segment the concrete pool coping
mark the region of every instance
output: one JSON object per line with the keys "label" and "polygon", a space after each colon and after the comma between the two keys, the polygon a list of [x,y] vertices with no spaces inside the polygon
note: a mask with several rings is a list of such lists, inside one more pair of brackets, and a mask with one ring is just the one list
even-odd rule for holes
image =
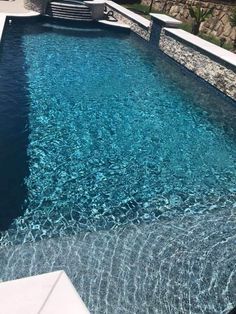
{"label": "concrete pool coping", "polygon": [[5,14],[1,14],[0,12],[0,43],[2,38],[2,37],[5,24],[6,19],[6,15]]}
{"label": "concrete pool coping", "polygon": [[125,8],[118,4],[114,2],[109,0],[110,1],[106,1],[106,4],[110,7],[118,11],[122,14],[146,28],[149,28],[151,24],[151,22],[147,19],[143,17],[138,14],[137,14],[126,8]]}
{"label": "concrete pool coping", "polygon": [[159,24],[162,24],[166,26],[167,27],[174,27],[178,28],[178,26],[182,24],[182,22],[174,18],[164,14],[150,13],[149,15],[151,16],[152,20],[156,20]]}
{"label": "concrete pool coping", "polygon": [[9,314],[19,314],[36,313],[45,314],[54,313],[61,314],[59,313],[82,314],[89,314],[88,310],[72,284],[70,280],[64,271],[57,271],[48,273],[19,279],[0,283],[0,300],[2,313]]}

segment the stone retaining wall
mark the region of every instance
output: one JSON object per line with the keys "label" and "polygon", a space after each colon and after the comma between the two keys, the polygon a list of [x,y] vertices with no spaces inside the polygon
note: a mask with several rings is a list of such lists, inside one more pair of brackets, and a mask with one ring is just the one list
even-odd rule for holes
{"label": "stone retaining wall", "polygon": [[164,30],[162,31],[159,44],[159,48],[166,54],[202,78],[233,99],[236,100],[236,69],[231,68],[216,61],[200,51],[184,43],[173,37]]}
{"label": "stone retaining wall", "polygon": [[[209,35],[213,35],[219,38],[225,38],[227,42],[233,42],[236,35],[236,28],[232,28],[229,21],[229,17],[233,9],[236,9],[236,1],[226,1],[214,0],[210,1],[198,0],[154,0],[153,9],[169,15],[181,20],[190,22],[191,20],[188,9],[190,5],[195,5],[200,2],[201,8],[209,8],[214,7],[213,16],[203,23],[200,30]],[[142,4],[150,5],[151,0],[142,0]]]}

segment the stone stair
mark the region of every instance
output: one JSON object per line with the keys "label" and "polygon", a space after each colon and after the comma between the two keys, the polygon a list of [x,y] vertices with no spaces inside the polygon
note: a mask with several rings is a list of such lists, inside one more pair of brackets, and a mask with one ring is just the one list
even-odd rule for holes
{"label": "stone stair", "polygon": [[48,4],[48,6],[45,15],[53,18],[69,20],[80,21],[90,22],[93,20],[92,17],[91,11],[87,6],[80,2],[78,3],[74,2],[59,2],[53,1]]}

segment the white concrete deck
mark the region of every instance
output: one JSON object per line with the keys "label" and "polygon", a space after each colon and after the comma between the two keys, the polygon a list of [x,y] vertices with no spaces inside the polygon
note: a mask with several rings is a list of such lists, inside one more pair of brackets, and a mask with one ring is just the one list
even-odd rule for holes
{"label": "white concrete deck", "polygon": [[6,1],[4,1],[0,0],[0,14],[5,14],[6,16],[10,16],[25,17],[36,16],[41,15],[37,12],[31,11],[24,8],[24,0]]}
{"label": "white concrete deck", "polygon": [[88,310],[79,296],[71,282],[63,270],[54,272],[16,280],[0,283],[0,313],[9,314],[60,314],[89,314]]}
{"label": "white concrete deck", "polygon": [[163,24],[167,27],[177,27],[182,24],[182,22],[174,18],[164,14],[150,13],[150,17],[151,16],[153,20],[157,20],[159,23]]}
{"label": "white concrete deck", "polygon": [[201,49],[211,55],[218,58],[232,66],[236,67],[236,54],[233,53],[225,49],[211,43],[199,37],[189,33],[181,29],[165,28],[164,29],[167,34],[173,35],[190,44]]}
{"label": "white concrete deck", "polygon": [[130,26],[116,21],[102,20],[98,20],[98,22],[104,25],[106,25],[119,28],[122,29],[128,29],[126,30],[130,29]]}
{"label": "white concrete deck", "polygon": [[135,13],[127,9],[116,3],[112,1],[106,1],[106,4],[113,8],[117,11],[131,19],[136,22],[147,28],[150,26],[150,21]]}

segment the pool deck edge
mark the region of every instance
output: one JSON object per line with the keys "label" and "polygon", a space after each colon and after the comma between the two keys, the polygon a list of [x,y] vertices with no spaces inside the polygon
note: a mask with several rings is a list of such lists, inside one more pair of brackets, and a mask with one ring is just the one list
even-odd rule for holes
{"label": "pool deck edge", "polygon": [[[74,314],[78,313],[85,314],[89,314],[88,310],[68,277],[64,271],[59,270],[52,272],[5,282],[0,283],[0,297],[2,313],[14,314],[37,313],[45,314],[54,313],[60,314],[67,313]],[[9,293],[12,297],[9,298]]]}
{"label": "pool deck edge", "polygon": [[6,14],[2,13],[0,13],[0,44],[1,42],[1,41],[4,29],[6,18]]}

